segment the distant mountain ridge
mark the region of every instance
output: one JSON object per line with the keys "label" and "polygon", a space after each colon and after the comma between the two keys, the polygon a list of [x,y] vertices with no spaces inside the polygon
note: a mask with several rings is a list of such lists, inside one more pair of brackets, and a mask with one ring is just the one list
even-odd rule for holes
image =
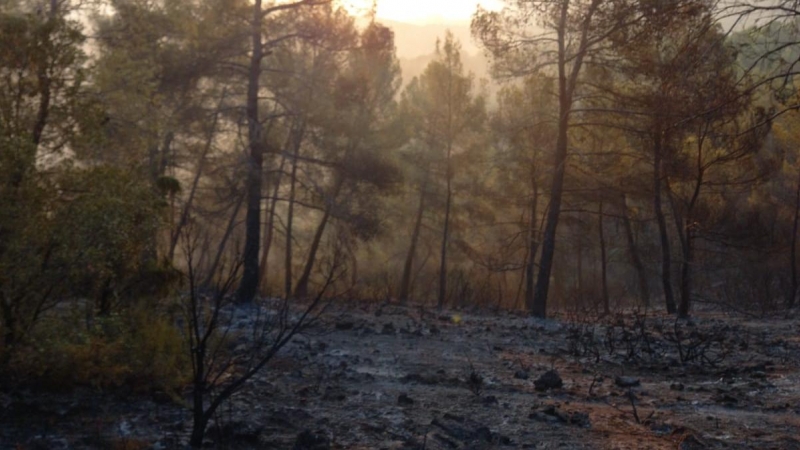
{"label": "distant mountain ridge", "polygon": [[394,30],[398,57],[401,65],[404,85],[423,72],[425,68],[435,57],[435,48],[437,39],[443,39],[446,31],[450,30],[462,46],[461,57],[465,72],[472,72],[477,81],[482,78],[489,79],[488,60],[471,36],[469,22],[452,22],[444,21],[440,23],[420,24],[413,24],[388,20],[380,20],[380,22]]}
{"label": "distant mountain ridge", "polygon": [[395,42],[399,58],[412,58],[433,53],[437,38],[443,38],[448,28],[461,43],[464,52],[471,54],[478,53],[479,49],[472,39],[469,22],[445,22],[426,24],[413,24],[389,20],[378,20],[383,24],[393,29],[395,33]]}

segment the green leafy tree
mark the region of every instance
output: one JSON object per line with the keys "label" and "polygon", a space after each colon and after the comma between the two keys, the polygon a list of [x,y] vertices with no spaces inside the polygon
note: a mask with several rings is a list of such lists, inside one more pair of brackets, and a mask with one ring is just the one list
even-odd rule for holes
{"label": "green leafy tree", "polygon": [[39,168],[46,164],[56,164],[66,146],[81,134],[74,112],[83,104],[80,95],[84,78],[82,45],[84,38],[77,24],[65,19],[55,2],[46,14],[8,10],[0,11],[0,38],[4,43],[0,52],[0,158],[0,204],[4,205],[0,220],[0,312],[2,316],[4,340],[7,350],[12,348],[29,332],[43,311],[57,302],[59,286],[52,272],[54,251],[58,244],[53,237],[52,219],[49,213],[54,207],[58,191],[52,176]]}

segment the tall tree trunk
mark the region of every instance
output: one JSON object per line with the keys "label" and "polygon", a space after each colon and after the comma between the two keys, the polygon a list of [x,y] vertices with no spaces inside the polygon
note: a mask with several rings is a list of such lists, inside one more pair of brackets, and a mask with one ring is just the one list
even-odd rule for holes
{"label": "tall tree trunk", "polygon": [[226,229],[220,242],[212,264],[202,284],[203,286],[208,287],[212,285],[220,264],[229,239],[235,227],[236,220],[242,205],[243,205],[246,194],[239,195],[239,197],[226,227]]}
{"label": "tall tree trunk", "polygon": [[326,227],[334,208],[340,192],[344,184],[344,177],[340,177],[336,182],[334,187],[327,201],[322,220],[318,226],[310,248],[308,257],[302,273],[298,281],[294,291],[295,298],[305,298],[308,294],[308,286],[318,250]]}
{"label": "tall tree trunk", "polygon": [[447,294],[447,253],[449,237],[450,216],[452,201],[452,179],[451,154],[452,146],[448,145],[447,153],[446,186],[446,191],[445,214],[440,255],[439,286],[437,306],[440,310],[444,305]]}
{"label": "tall tree trunk", "polygon": [[[556,244],[556,234],[560,215],[567,157],[569,124],[573,98],[584,59],[590,45],[588,36],[594,14],[600,6],[601,0],[592,0],[581,25],[581,34],[578,51],[568,59],[566,38],[570,5],[570,0],[562,0],[559,22],[557,26],[559,111],[558,131],[554,157],[550,205],[547,216],[543,238],[539,269],[531,313],[537,317],[544,318],[547,314],[547,302]],[[571,61],[572,65],[568,74],[568,65]]]}
{"label": "tall tree trunk", "polygon": [[271,199],[269,201],[269,205],[267,217],[264,226],[264,241],[260,263],[260,288],[262,293],[265,293],[267,286],[268,264],[268,260],[274,235],[274,222],[276,214],[276,210],[278,201],[278,196],[280,185],[282,179],[284,166],[287,158],[283,155],[280,162],[278,172],[274,182]]}
{"label": "tall tree trunk", "polygon": [[663,211],[662,200],[662,162],[663,154],[662,141],[663,137],[659,131],[654,135],[654,166],[653,177],[654,199],[654,210],[656,215],[659,232],[661,247],[661,258],[662,266],[661,275],[663,288],[667,310],[670,314],[674,314],[677,310],[674,298],[671,276],[671,258],[669,238],[665,216]]}
{"label": "tall tree trunk", "polygon": [[286,231],[285,266],[284,288],[285,298],[289,299],[292,295],[293,277],[292,273],[293,251],[293,226],[297,176],[299,152],[300,152],[301,143],[298,139],[294,144],[290,182],[289,204],[288,207]]}
{"label": "tall tree trunk", "polygon": [[[278,173],[274,182],[267,220],[265,221],[264,230],[264,242],[260,264],[260,288],[263,294],[266,291],[268,278],[269,256],[274,237],[276,211],[278,200],[278,195],[281,183],[283,177],[285,164],[287,160],[286,152],[283,152],[279,166]],[[284,149],[292,145],[297,141],[302,139],[292,126],[292,131],[285,144]]]}
{"label": "tall tree trunk", "polygon": [[637,274],[639,289],[639,295],[641,303],[646,307],[650,307],[650,293],[645,268],[639,253],[636,243],[627,205],[626,197],[623,193],[622,200],[622,214],[623,226],[625,233],[629,251],[630,260]]}
{"label": "tall tree trunk", "polygon": [[800,177],[799,177],[796,191],[795,202],[795,207],[793,224],[791,241],[790,256],[791,290],[789,294],[787,304],[790,308],[794,307],[798,293],[797,253],[798,230],[800,219]]}
{"label": "tall tree trunk", "polygon": [[528,310],[533,310],[534,302],[534,283],[536,254],[538,250],[537,231],[537,226],[538,186],[534,179],[532,183],[532,197],[530,205],[530,212],[531,216],[529,221],[527,259],[525,267],[525,281],[526,285],[525,296],[526,306]]}
{"label": "tall tree trunk", "polygon": [[685,226],[685,234],[682,245],[683,247],[683,259],[681,265],[681,297],[678,310],[678,316],[681,318],[687,318],[689,314],[691,299],[692,282],[691,275],[691,267],[694,263],[693,232],[691,225],[687,223]]}
{"label": "tall tree trunk", "polygon": [[667,186],[676,219],[679,236],[681,240],[683,255],[681,266],[681,283],[680,287],[681,297],[678,312],[680,319],[689,317],[692,293],[692,267],[694,263],[694,234],[697,226],[694,219],[694,210],[699,198],[704,181],[705,170],[703,166],[703,146],[708,133],[707,124],[704,133],[701,129],[697,143],[697,154],[696,159],[697,171],[693,193],[687,206],[685,216],[679,220],[680,211],[677,210],[671,188],[667,182]]}
{"label": "tall tree trunk", "polygon": [[411,273],[413,269],[413,262],[421,229],[422,221],[425,209],[425,202],[427,187],[427,176],[426,180],[423,184],[420,190],[420,195],[419,204],[414,225],[412,232],[411,240],[407,256],[405,260],[403,272],[399,290],[399,294],[398,298],[400,302],[405,303],[408,301],[411,284]]}
{"label": "tall tree trunk", "polygon": [[607,256],[605,235],[604,228],[603,202],[600,202],[599,206],[598,221],[598,232],[600,244],[601,256],[601,273],[602,297],[604,312],[606,315],[610,314],[610,299],[608,287],[607,266]]}
{"label": "tall tree trunk", "polygon": [[332,202],[326,207],[321,221],[318,226],[312,242],[307,260],[300,278],[297,283],[294,294],[295,298],[305,298],[308,294],[308,286],[311,274],[316,257],[324,232],[332,211]]}
{"label": "tall tree trunk", "polygon": [[[576,279],[575,287],[576,295],[576,299],[579,305],[583,305],[585,301],[583,287],[583,251],[584,247],[583,236],[583,230],[579,229],[577,238]],[[580,212],[578,215],[578,221],[579,226],[582,225]]]}
{"label": "tall tree trunk", "polygon": [[677,313],[679,318],[686,318],[688,314],[691,292],[690,270],[692,257],[692,252],[689,233],[690,231],[689,227],[691,210],[686,210],[686,218],[680,211],[669,183],[667,181],[666,185],[667,193],[679,242],[682,256],[680,264],[679,295]]}
{"label": "tall tree trunk", "polygon": [[261,65],[263,59],[262,36],[262,0],[255,0],[253,8],[252,27],[251,31],[252,49],[249,69],[246,110],[248,126],[249,156],[247,163],[247,180],[246,191],[247,199],[246,232],[243,256],[243,273],[237,296],[239,302],[249,302],[255,297],[259,283],[259,259],[261,228],[261,198],[263,178],[263,167],[264,145],[259,113],[259,100]]}

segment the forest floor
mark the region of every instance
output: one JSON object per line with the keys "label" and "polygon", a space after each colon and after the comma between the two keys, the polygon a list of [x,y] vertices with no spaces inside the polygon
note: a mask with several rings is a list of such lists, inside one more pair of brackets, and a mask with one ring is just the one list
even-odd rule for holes
{"label": "forest floor", "polygon": [[[464,449],[519,448],[614,449],[800,449],[800,318],[755,319],[704,312],[687,322],[656,315],[647,318],[633,313],[597,321],[539,320],[508,313],[457,313],[387,305],[340,305],[328,310],[313,327],[294,339],[271,365],[223,408],[209,434],[209,448],[256,449]],[[27,391],[0,394],[0,449],[183,448],[190,429],[190,414],[172,401],[100,395],[90,390],[57,395]],[[300,434],[317,445],[295,446]]]}

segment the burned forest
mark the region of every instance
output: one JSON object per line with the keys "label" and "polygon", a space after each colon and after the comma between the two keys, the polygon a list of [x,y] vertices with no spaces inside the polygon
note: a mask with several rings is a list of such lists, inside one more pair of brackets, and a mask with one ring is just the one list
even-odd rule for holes
{"label": "burned forest", "polygon": [[501,0],[443,2],[403,0],[0,0],[0,450],[285,449],[800,449],[800,78],[800,0]]}

